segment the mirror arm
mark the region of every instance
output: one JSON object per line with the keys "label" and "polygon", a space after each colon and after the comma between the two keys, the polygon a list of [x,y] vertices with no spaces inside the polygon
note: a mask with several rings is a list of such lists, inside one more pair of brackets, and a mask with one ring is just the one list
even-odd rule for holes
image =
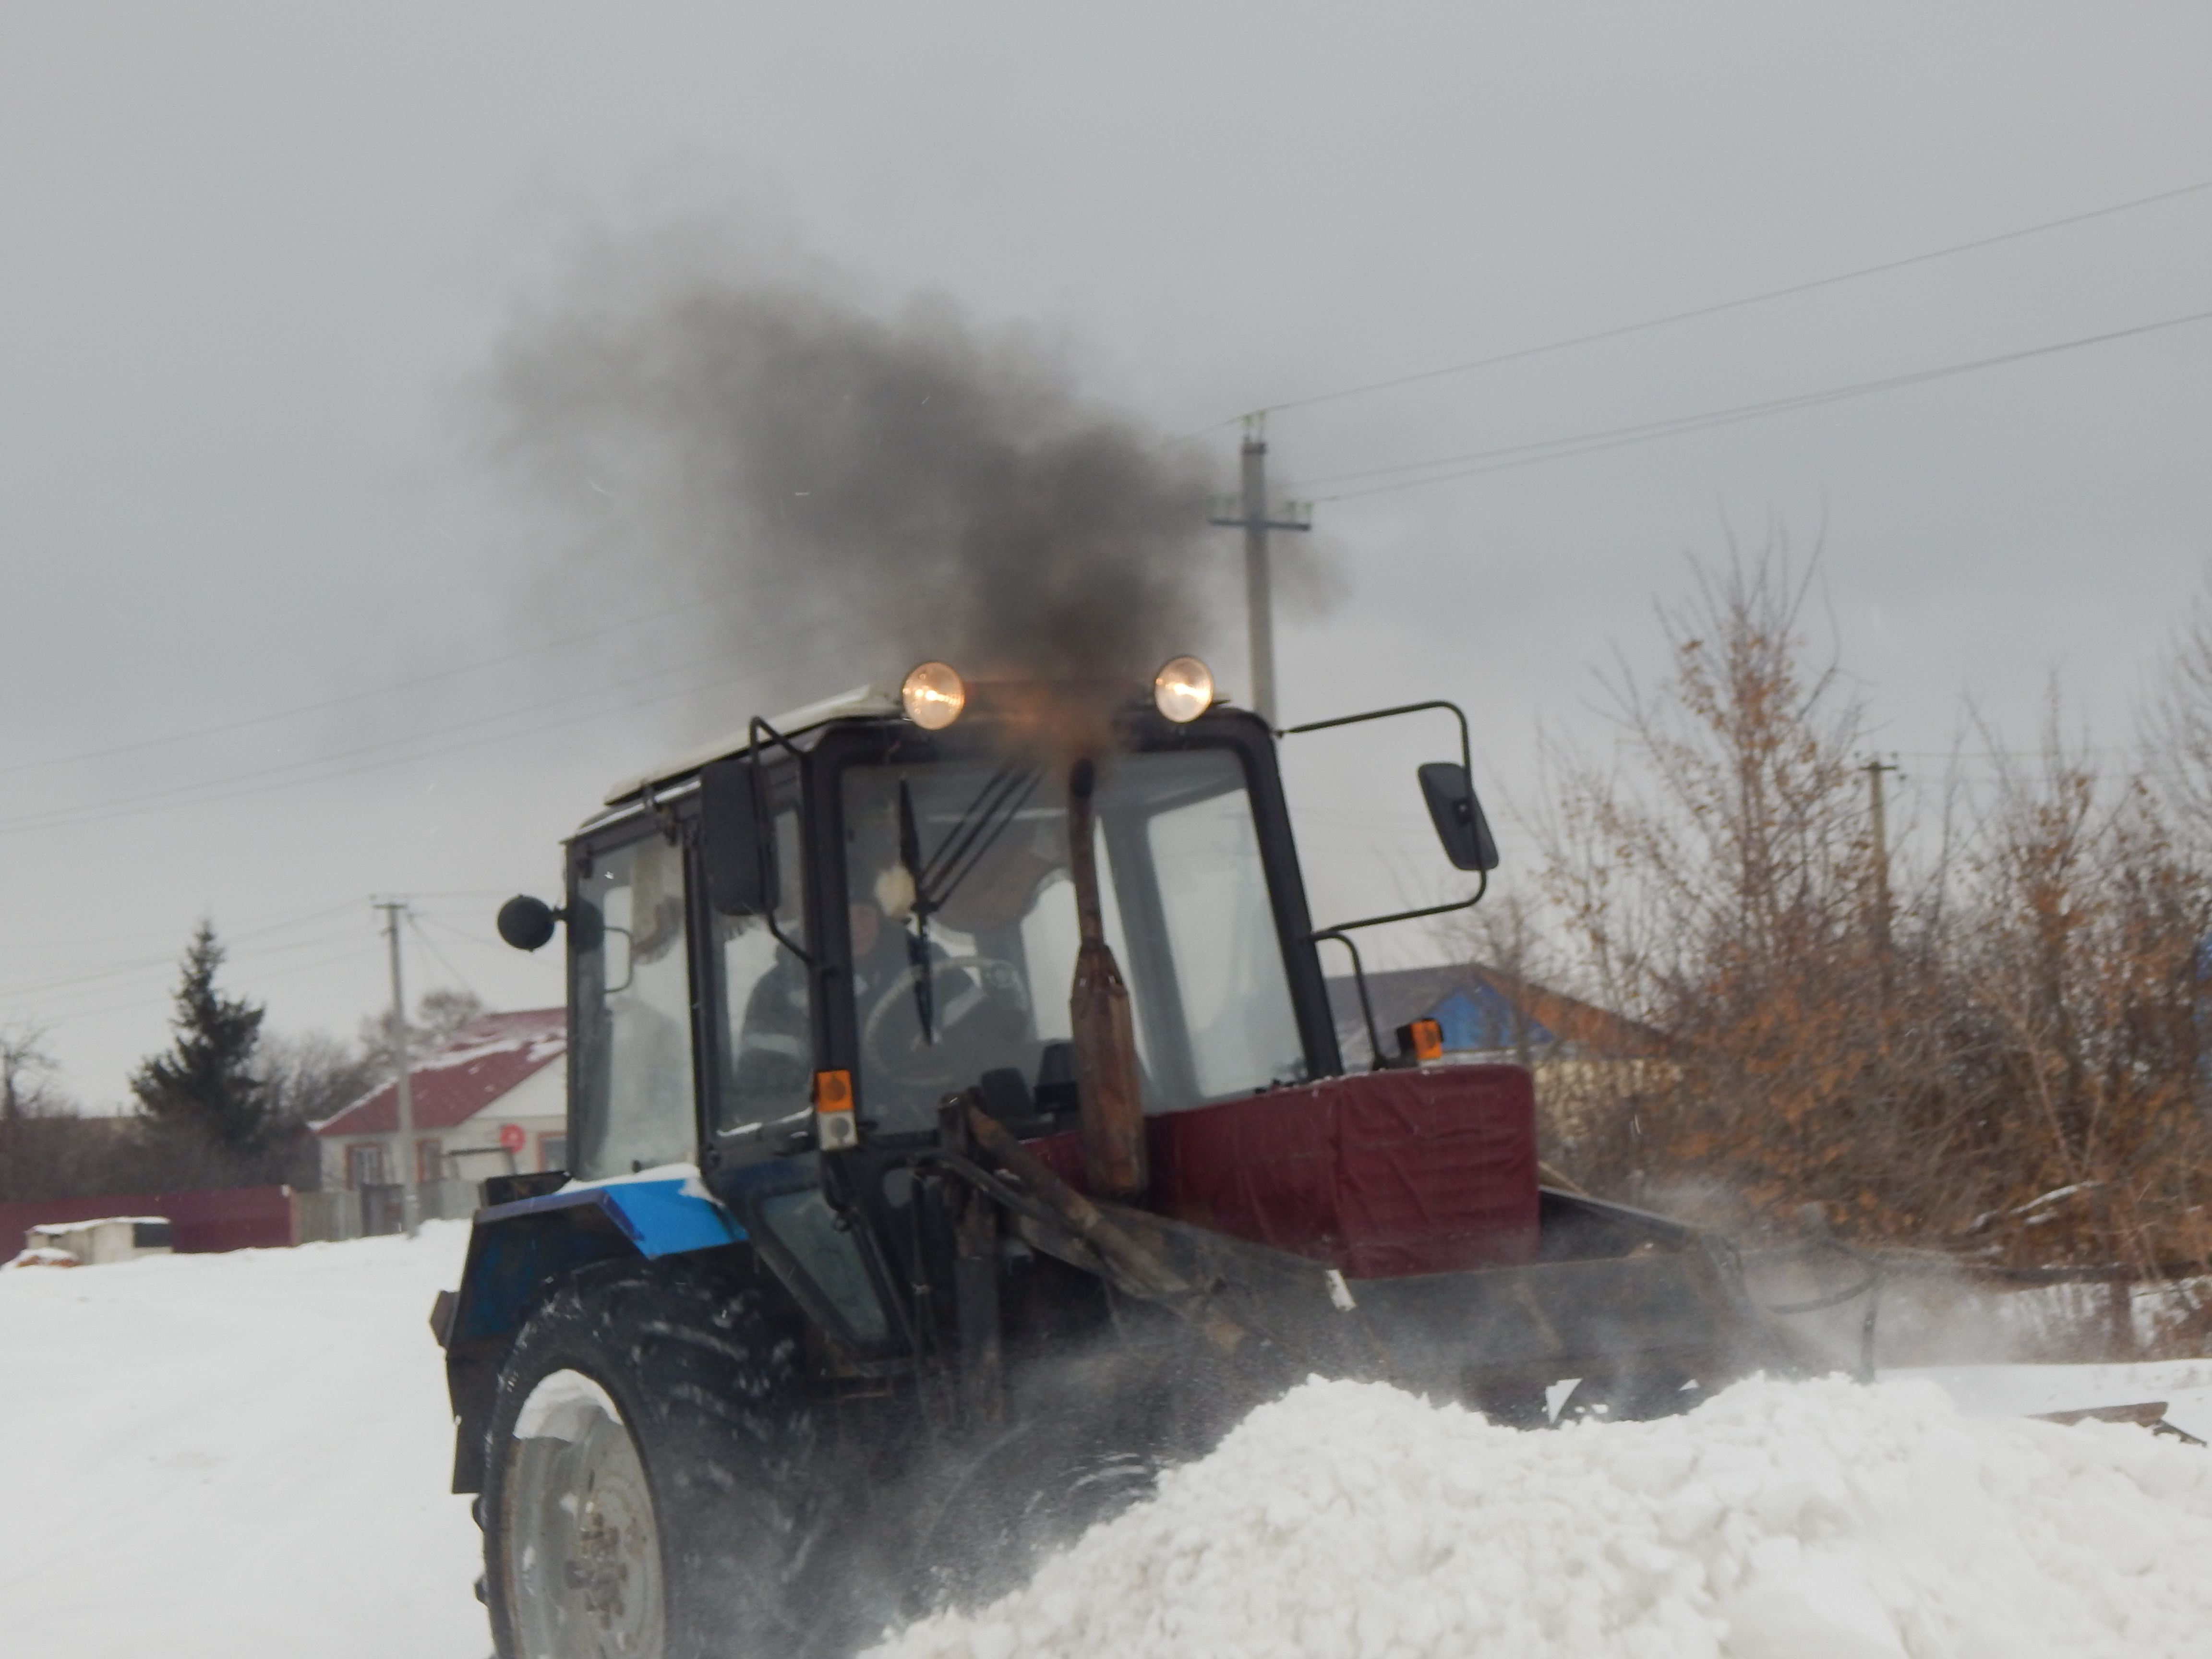
{"label": "mirror arm", "polygon": [[1371,1071],[1384,1070],[1382,1054],[1361,957],[1356,944],[1344,933],[1336,929],[1325,929],[1309,936],[1315,944],[1328,940],[1340,944],[1347,950],[1352,960],[1355,986],[1366,1034],[1370,1045]]}
{"label": "mirror arm", "polygon": [[1278,730],[1276,736],[1284,737],[1429,710],[1445,709],[1452,713],[1457,720],[1460,734],[1462,768],[1472,776],[1471,743],[1468,719],[1458,705],[1448,700],[1431,700],[1304,724],[1297,726]]}
{"label": "mirror arm", "polygon": [[763,916],[771,937],[781,946],[791,952],[803,964],[811,970],[817,969],[820,966],[813,957],[802,946],[787,937],[781,930],[772,911]]}
{"label": "mirror arm", "polygon": [[763,717],[754,716],[748,721],[748,750],[757,759],[763,734],[788,752],[797,760],[803,762],[806,757],[789,739]]}
{"label": "mirror arm", "polygon": [[1310,942],[1338,936],[1347,931],[1454,912],[1468,908],[1480,902],[1486,892],[1489,872],[1479,872],[1479,883],[1476,891],[1468,898],[1439,905],[1413,909],[1337,924],[1306,935]]}

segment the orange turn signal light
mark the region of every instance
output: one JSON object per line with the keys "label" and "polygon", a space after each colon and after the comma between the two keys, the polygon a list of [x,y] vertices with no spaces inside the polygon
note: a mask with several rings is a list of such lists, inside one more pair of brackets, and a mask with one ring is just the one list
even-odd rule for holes
{"label": "orange turn signal light", "polygon": [[850,1072],[839,1069],[819,1071],[813,1074],[813,1094],[816,1110],[816,1146],[823,1152],[842,1152],[859,1146],[859,1122],[855,1112]]}
{"label": "orange turn signal light", "polygon": [[1401,1054],[1419,1063],[1427,1063],[1441,1060],[1443,1051],[1440,1023],[1433,1018],[1421,1018],[1399,1028],[1397,1032]]}

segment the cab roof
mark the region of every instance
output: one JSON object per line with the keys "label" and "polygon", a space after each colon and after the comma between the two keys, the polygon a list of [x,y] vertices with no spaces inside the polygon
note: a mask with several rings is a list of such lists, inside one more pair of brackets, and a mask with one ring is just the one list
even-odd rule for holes
{"label": "cab roof", "polygon": [[[878,718],[900,714],[903,711],[896,687],[870,684],[857,687],[775,716],[767,723],[785,737],[794,736],[837,720],[853,718]],[[714,761],[747,750],[750,745],[750,726],[643,773],[619,781],[605,797],[605,804],[612,806],[637,796],[647,789],[686,776]]]}
{"label": "cab roof", "polygon": [[[767,723],[781,737],[793,738],[842,720],[902,718],[904,708],[898,685],[877,683],[859,686],[777,715]],[[620,807],[692,777],[710,763],[748,752],[752,745],[749,727],[691,750],[646,772],[624,777],[604,798],[604,810]],[[1141,681],[1055,679],[1048,681],[990,680],[968,682],[971,715],[988,715],[1009,693],[1018,699],[1029,688],[1048,686],[1062,693],[1103,694],[1125,700],[1127,709],[1150,711]],[[1230,698],[1217,695],[1209,712],[1232,707]],[[605,811],[589,822],[605,822]]]}

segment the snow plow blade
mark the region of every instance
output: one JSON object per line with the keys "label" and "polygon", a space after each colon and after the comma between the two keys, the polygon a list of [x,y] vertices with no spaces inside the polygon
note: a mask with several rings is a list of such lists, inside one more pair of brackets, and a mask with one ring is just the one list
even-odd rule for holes
{"label": "snow plow blade", "polygon": [[2036,1420],[2069,1425],[2088,1420],[2117,1423],[2148,1428],[2155,1434],[2180,1440],[2185,1443],[2200,1447],[2207,1445],[2205,1441],[2167,1420],[2168,1401],[2159,1401],[2057,1411],[2036,1414]]}
{"label": "snow plow blade", "polygon": [[[1153,1121],[1153,1163],[1163,1176],[1147,1209],[1095,1201],[1080,1191],[1073,1139],[1021,1141],[971,1097],[947,1115],[948,1147],[965,1136],[1004,1176],[969,1165],[956,1171],[1012,1214],[1016,1232],[1032,1247],[1108,1279],[1125,1296],[1167,1309],[1197,1328],[1255,1384],[1295,1382],[1311,1373],[1386,1380],[1433,1397],[1459,1400],[1503,1422],[1542,1422],[1558,1406],[1557,1385],[1572,1379],[1575,1413],[1644,1417],[1685,1408],[1726,1382],[1757,1370],[1791,1374],[1807,1368],[1747,1295],[1734,1248],[1724,1237],[1629,1207],[1534,1183],[1533,1105],[1518,1068],[1468,1067],[1343,1079]],[[1491,1188],[1528,1194],[1520,1213],[1487,1200],[1484,1184],[1434,1150],[1471,1123],[1486,1134],[1474,1144],[1484,1164],[1504,1172]],[[1407,1140],[1370,1136],[1346,1154],[1345,1119],[1379,1110],[1421,1131],[1419,1159],[1406,1155]],[[1204,1189],[1176,1174],[1194,1165],[1190,1147],[1224,1139],[1245,1143],[1202,1164],[1242,1173],[1233,1190]],[[1417,1185],[1441,1164],[1456,1194],[1475,1193],[1478,1203],[1456,1217]],[[1331,1143],[1328,1158],[1297,1158],[1301,1128],[1317,1121]],[[1315,1191],[1317,1170],[1339,1178],[1347,1168],[1367,1177],[1364,1192]],[[1417,1270],[1472,1259],[1455,1271]]]}
{"label": "snow plow blade", "polygon": [[[1546,1246],[1565,1259],[1449,1273],[1356,1279],[1305,1257],[1134,1208],[1089,1201],[979,1110],[969,1120],[978,1139],[1020,1184],[1013,1187],[971,1166],[962,1171],[1012,1212],[1014,1233],[1032,1248],[1109,1279],[1125,1296],[1168,1310],[1200,1332],[1253,1391],[1271,1391],[1315,1374],[1385,1381],[1433,1397],[1458,1400],[1502,1422],[1546,1421],[1547,1390],[1572,1380],[1575,1412],[1639,1418],[1684,1409],[1726,1382],[1757,1370],[1790,1374],[1803,1368],[1746,1294],[1732,1249],[1722,1237],[1593,1199],[1545,1188]],[[1615,1248],[1632,1238],[1620,1255],[1574,1259],[1575,1249]]]}

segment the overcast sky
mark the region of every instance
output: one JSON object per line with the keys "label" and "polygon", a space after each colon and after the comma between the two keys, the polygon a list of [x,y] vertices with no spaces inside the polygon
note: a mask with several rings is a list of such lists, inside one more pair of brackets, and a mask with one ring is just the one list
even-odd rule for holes
{"label": "overcast sky", "polygon": [[[2212,179],[2212,13],[2194,5],[109,5],[0,3],[0,1019],[46,1023],[75,1093],[99,1105],[164,1037],[177,951],[202,915],[236,944],[229,977],[283,1029],[349,1031],[385,993],[371,894],[415,895],[414,987],[465,981],[498,1006],[557,1002],[558,964],[505,951],[488,921],[504,893],[553,884],[556,843],[617,775],[762,714],[906,665],[830,659],[770,673],[696,660],[653,592],[579,574],[483,464],[478,377],[515,317],[575,281],[577,252],[686,223],[802,249],[881,306],[940,291],[988,327],[1024,324],[1063,343],[1099,396],[1169,434],[1207,433],[1230,488],[1239,413],[1763,292]],[[2212,190],[1814,293],[1395,391],[1279,410],[1267,428],[1283,492],[1322,498],[1314,554],[1334,573],[1334,606],[1286,617],[1280,649],[1287,720],[1436,695],[1469,707],[1485,790],[1528,798],[1538,718],[1590,729],[1591,670],[1614,647],[1655,664],[1652,598],[1680,592],[1684,555],[1768,534],[1823,544],[1822,606],[1889,747],[1932,774],[1967,696],[2015,742],[2031,743],[2054,673],[2077,726],[2112,744],[2212,554],[2212,323],[2183,326],[1808,410],[1398,491],[1334,500],[1328,477],[1657,421],[1979,359],[2212,310]],[[1438,882],[1408,769],[1443,734],[1310,750],[1294,765],[1317,912],[1333,918]],[[1232,693],[1244,672],[1233,628],[1213,647]]]}

